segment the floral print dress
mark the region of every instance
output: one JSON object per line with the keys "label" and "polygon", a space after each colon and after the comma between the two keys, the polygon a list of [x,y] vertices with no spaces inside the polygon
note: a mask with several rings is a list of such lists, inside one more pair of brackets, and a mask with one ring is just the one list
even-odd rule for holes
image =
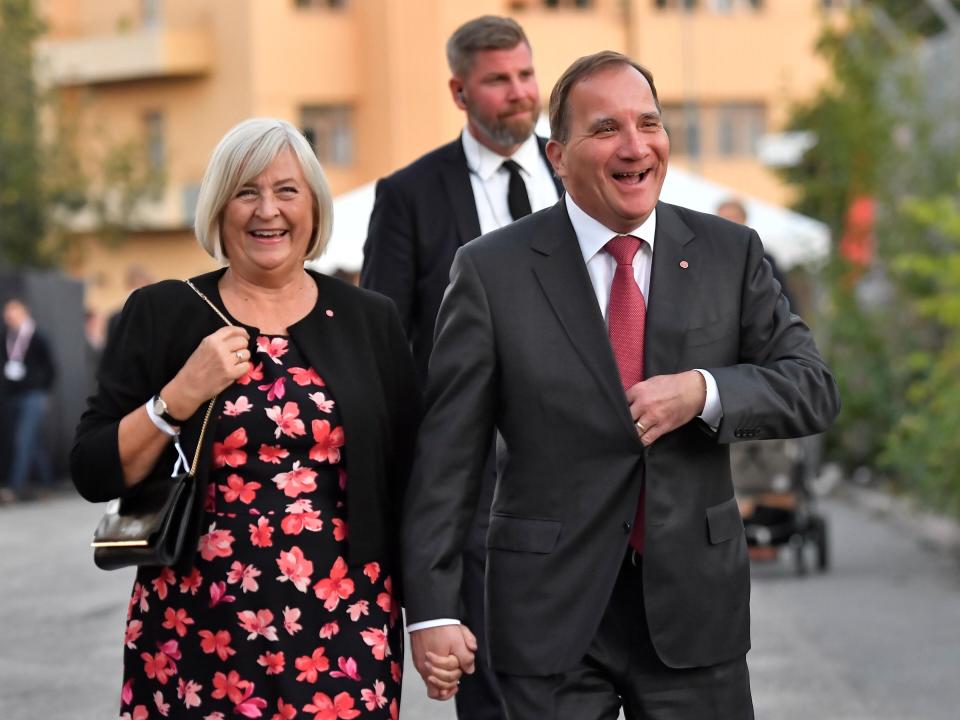
{"label": "floral print dress", "polygon": [[121,719],[174,718],[217,720],[240,717],[273,720],[339,720],[398,717],[402,660],[402,627],[387,570],[375,561],[355,569],[347,565],[345,440],[336,402],[328,385],[305,361],[288,337],[252,334],[252,370],[221,394],[205,518],[192,573],[178,576],[171,568],[140,568],[130,601],[126,629]]}

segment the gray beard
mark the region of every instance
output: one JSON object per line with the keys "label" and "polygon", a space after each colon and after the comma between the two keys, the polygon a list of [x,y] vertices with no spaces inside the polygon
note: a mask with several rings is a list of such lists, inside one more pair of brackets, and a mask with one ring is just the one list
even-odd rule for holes
{"label": "gray beard", "polygon": [[476,118],[472,119],[494,143],[503,147],[509,147],[521,144],[527,140],[533,133],[534,129],[534,123],[530,123],[529,127],[525,130],[511,127],[505,123],[497,123],[492,127]]}

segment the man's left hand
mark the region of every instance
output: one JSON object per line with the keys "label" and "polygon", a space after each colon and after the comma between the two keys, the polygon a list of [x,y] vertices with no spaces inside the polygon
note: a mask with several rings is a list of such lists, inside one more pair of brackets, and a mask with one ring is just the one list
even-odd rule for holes
{"label": "man's left hand", "polygon": [[706,395],[706,384],[702,375],[694,370],[676,374],[655,376],[640,382],[629,388],[626,392],[631,414],[643,444],[648,446],[664,435],[689,422],[703,412]]}

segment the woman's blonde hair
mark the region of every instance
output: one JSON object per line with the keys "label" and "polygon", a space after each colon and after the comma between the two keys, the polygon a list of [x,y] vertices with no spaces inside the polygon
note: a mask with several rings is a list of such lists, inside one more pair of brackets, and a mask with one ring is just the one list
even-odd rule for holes
{"label": "woman's blonde hair", "polygon": [[221,139],[214,150],[201,183],[196,207],[194,228],[198,243],[211,256],[222,263],[226,259],[221,236],[221,221],[224,208],[239,189],[266,169],[282,151],[289,149],[298,161],[307,183],[312,191],[314,228],[304,259],[311,260],[322,254],[332,233],[333,207],[331,191],[321,166],[314,152],[302,134],[289,122],[271,118],[251,118],[236,125]]}

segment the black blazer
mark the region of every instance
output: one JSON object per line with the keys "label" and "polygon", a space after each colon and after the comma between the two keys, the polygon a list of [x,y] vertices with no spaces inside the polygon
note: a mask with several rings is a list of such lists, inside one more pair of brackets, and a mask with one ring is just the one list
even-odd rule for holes
{"label": "black blazer", "polygon": [[673,668],[707,666],[744,655],[749,647],[749,567],[746,543],[731,480],[727,444],[739,440],[803,436],[825,430],[840,409],[836,386],[805,325],[788,307],[772,277],[757,234],[748,228],[669,204],[659,203],[645,335],[645,366],[648,377],[704,367],[716,378],[724,415],[716,434],[696,419],[645,448],[635,430],[601,313],[563,199],[559,203],[468,244],[458,251],[438,320],[427,391],[427,412],[421,427],[404,517],[404,573],[419,580],[407,588],[407,622],[457,616],[462,547],[492,429],[499,429],[497,482],[487,539],[487,622],[491,666],[497,671],[521,676],[566,672],[582,658],[600,622],[623,559],[644,474],[646,478],[646,542],[643,569],[646,612],[652,641],[661,661]]}
{"label": "black blazer", "polygon": [[[480,226],[466,158],[461,139],[457,138],[378,182],[366,241],[360,286],[383,293],[394,300],[413,350],[418,376],[425,382],[428,361],[432,347],[436,318],[444,291],[449,283],[449,270],[457,249],[480,235]],[[546,139],[538,138],[542,159],[549,169],[545,153]],[[564,193],[561,183],[554,177],[558,195]]]}
{"label": "black blazer", "polygon": [[[50,346],[45,336],[39,329],[35,329],[23,358],[26,373],[23,379],[18,381],[10,381],[0,372],[0,387],[5,395],[16,395],[30,391],[49,391],[54,383],[56,372]],[[0,369],[9,361],[5,344],[10,330],[3,324],[0,328]]]}
{"label": "black blazer", "polygon": [[[343,452],[350,477],[348,485],[349,563],[356,566],[376,559],[388,562],[396,556],[399,506],[406,482],[418,419],[419,401],[410,353],[392,303],[383,297],[311,271],[319,292],[317,304],[309,315],[288,328],[290,337],[336,393],[347,441]],[[180,369],[201,340],[224,325],[222,321],[184,282],[168,280],[134,291],[125,304],[118,327],[105,350],[98,374],[98,388],[79,424],[71,457],[72,478],[80,493],[89,501],[100,502],[137,490],[124,489],[117,437],[119,421],[159,391]],[[216,286],[225,269],[195,277],[192,282],[227,315]],[[183,425],[181,444],[191,461],[206,404]],[[207,478],[217,415],[215,411],[205,436],[198,472],[202,495]],[[168,474],[176,459],[172,442],[150,475],[159,477]]]}

